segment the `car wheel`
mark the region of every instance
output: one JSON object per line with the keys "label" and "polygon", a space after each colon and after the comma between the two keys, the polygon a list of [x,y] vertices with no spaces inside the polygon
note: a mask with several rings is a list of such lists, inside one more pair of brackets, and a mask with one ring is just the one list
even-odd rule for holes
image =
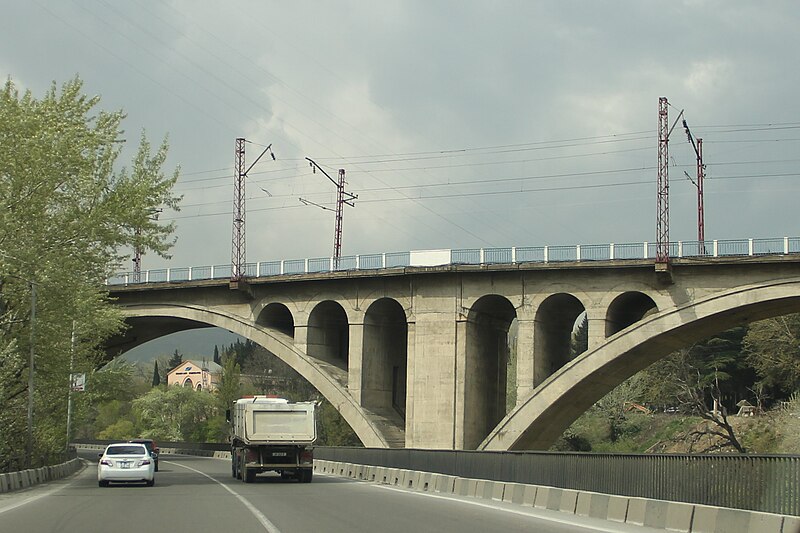
{"label": "car wheel", "polygon": [[150,487],[154,486],[155,480],[153,479],[146,481],[146,486]]}
{"label": "car wheel", "polygon": [[99,487],[107,487],[109,486],[109,482],[104,480],[99,480],[98,483]]}
{"label": "car wheel", "polygon": [[158,472],[159,468],[158,464],[158,460],[157,459],[154,463],[154,471],[157,472]]}

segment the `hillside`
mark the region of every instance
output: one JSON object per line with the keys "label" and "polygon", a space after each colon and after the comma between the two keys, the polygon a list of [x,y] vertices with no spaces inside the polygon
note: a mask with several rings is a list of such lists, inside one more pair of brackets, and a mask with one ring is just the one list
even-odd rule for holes
{"label": "hillside", "polygon": [[[722,441],[708,433],[708,422],[697,417],[678,414],[629,412],[613,421],[598,411],[590,411],[575,422],[553,449],[601,452],[632,453],[706,453]],[[729,420],[740,441],[750,453],[783,454],[800,454],[800,402],[796,399],[782,409],[776,409],[759,416],[747,417],[730,416]],[[715,453],[731,453],[732,449],[728,448]]]}

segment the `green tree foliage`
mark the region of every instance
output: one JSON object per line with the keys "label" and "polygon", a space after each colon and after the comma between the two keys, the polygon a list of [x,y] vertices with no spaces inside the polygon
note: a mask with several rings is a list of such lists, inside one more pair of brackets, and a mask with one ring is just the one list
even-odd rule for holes
{"label": "green tree foliage", "polygon": [[360,446],[362,445],[355,433],[341,416],[337,410],[325,399],[317,409],[318,427],[318,437],[317,444],[321,446]]}
{"label": "green tree foliage", "polygon": [[572,332],[570,342],[570,359],[573,359],[588,349],[588,317],[584,312],[582,318],[578,324],[577,328]]}
{"label": "green tree foliage", "polygon": [[177,349],[176,349],[171,357],[167,363],[168,369],[167,367],[167,372],[171,371],[181,364],[184,359]]}
{"label": "green tree foliage", "polygon": [[161,382],[161,378],[158,367],[158,361],[154,361],[154,367],[152,381],[152,386],[155,387],[159,386]]}
{"label": "green tree foliage", "polygon": [[241,397],[242,393],[241,374],[241,369],[235,357],[231,355],[225,355],[222,360],[222,373],[218,388],[215,392],[219,401],[219,407],[224,411],[230,409],[234,401]]}
{"label": "green tree foliage", "polygon": [[75,78],[59,88],[54,84],[40,100],[30,92],[20,93],[10,79],[0,90],[0,293],[0,373],[4,379],[0,392],[0,469],[17,467],[26,453],[27,356],[32,344],[35,355],[34,440],[32,459],[35,467],[56,450],[63,450],[72,327],[76,319],[77,339],[74,356],[74,372],[89,372],[101,365],[103,341],[123,327],[122,313],[108,304],[103,282],[125,263],[133,246],[165,256],[172,243],[173,224],[162,224],[150,219],[149,213],[156,208],[177,208],[178,199],[170,193],[178,175],[165,176],[161,170],[168,154],[166,141],[154,151],[143,134],[130,168],[116,168],[123,145],[122,112],[106,112],[98,109],[99,98],[85,95],[82,80]]}
{"label": "green tree foliage", "polygon": [[205,442],[209,435],[209,424],[217,414],[217,402],[213,395],[206,391],[198,391],[188,387],[171,386],[165,389],[153,388],[145,395],[133,401],[132,406],[141,435],[148,438],[165,441]]}
{"label": "green tree foliage", "polygon": [[784,398],[796,391],[800,390],[800,314],[792,314],[760,321],[752,324],[744,339],[744,350],[747,362],[754,368],[759,377],[759,382],[777,397]]}

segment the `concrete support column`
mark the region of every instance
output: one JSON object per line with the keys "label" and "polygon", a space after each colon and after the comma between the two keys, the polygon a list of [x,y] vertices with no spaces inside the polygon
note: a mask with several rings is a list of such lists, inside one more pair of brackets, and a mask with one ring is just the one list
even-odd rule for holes
{"label": "concrete support column", "polygon": [[406,438],[405,447],[410,448],[414,447],[413,442],[413,429],[415,421],[413,408],[415,395],[415,381],[413,378],[416,373],[416,325],[415,321],[410,321],[406,323],[408,328],[407,345],[407,369],[406,390],[407,398],[406,405],[405,434]]}
{"label": "concrete support column", "polygon": [[457,330],[451,303],[449,312],[438,312],[434,310],[415,310],[416,321],[413,338],[409,337],[409,363],[409,372],[413,372],[408,378],[409,397],[412,403],[407,408],[407,446],[431,449],[455,449],[456,389],[456,378],[459,363],[463,368],[463,351],[458,361],[456,356]]}
{"label": "concrete support column", "polygon": [[294,329],[294,343],[298,350],[302,351],[304,353],[308,353],[308,330],[307,321],[302,324],[296,323]]}
{"label": "concrete support column", "polygon": [[454,439],[453,443],[454,449],[465,449],[466,439],[466,427],[469,422],[466,418],[466,388],[475,384],[467,383],[467,364],[468,322],[465,316],[456,320],[455,327],[455,348],[453,369],[455,378],[454,385]]}
{"label": "concrete support column", "polygon": [[362,388],[363,350],[364,343],[363,341],[364,329],[363,318],[361,323],[350,323],[349,328],[348,370],[348,391],[360,406],[362,402],[361,394]]}
{"label": "concrete support column", "polygon": [[590,350],[606,341],[606,325],[607,321],[604,309],[587,309],[588,335],[588,349]]}
{"label": "concrete support column", "polygon": [[518,318],[517,351],[517,363],[516,388],[517,394],[516,403],[517,405],[534,389],[534,361],[535,357],[534,348],[534,322],[532,318],[528,319]]}

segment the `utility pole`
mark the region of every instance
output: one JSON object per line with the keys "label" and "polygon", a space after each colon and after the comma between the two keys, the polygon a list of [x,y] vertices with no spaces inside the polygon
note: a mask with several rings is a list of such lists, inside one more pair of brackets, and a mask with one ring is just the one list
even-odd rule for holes
{"label": "utility pole", "polygon": [[668,123],[668,101],[666,97],[659,97],[658,127],[658,167],[657,190],[657,211],[656,234],[657,245],[656,254],[656,271],[668,274],[668,278],[671,283],[670,264],[669,213],[669,183],[668,166],[669,154],[668,145],[669,137],[678,121],[683,115],[682,109],[671,128]]}
{"label": "utility pole", "polygon": [[[338,174],[338,182],[331,177],[328,173],[314,161],[306,156],[314,173],[319,169],[337,188],[337,200],[333,251],[333,270],[339,269],[341,254],[342,232],[343,208],[345,204],[354,208],[354,201],[359,197],[349,192],[345,191],[345,169],[339,169]],[[301,198],[300,201],[307,205],[313,205],[329,211],[331,209]]]}
{"label": "utility pole", "polygon": [[656,239],[657,240],[656,259],[656,265],[669,265],[669,190],[668,167],[668,102],[666,97],[659,97],[658,126],[658,153],[657,206]]}
{"label": "utility pole", "polygon": [[245,273],[245,174],[244,166],[245,164],[245,138],[237,138],[235,142],[235,166],[233,199],[234,203],[233,208],[232,264],[231,273],[231,281],[239,281],[244,277]]}
{"label": "utility pole", "polygon": [[271,148],[272,144],[267,146],[249,167],[245,168],[245,142],[251,142],[243,138],[237,138],[235,142],[234,202],[233,209],[232,254],[231,282],[240,282],[246,275],[245,222],[245,181],[247,174],[268,150],[273,159],[277,159]]}
{"label": "utility pole", "polygon": [[31,293],[30,333],[30,346],[29,365],[28,388],[27,425],[26,459],[28,468],[32,468],[33,446],[33,420],[34,398],[34,360],[35,351],[34,347],[35,341],[35,326],[36,304],[36,282],[30,281]]}
{"label": "utility pole", "polygon": [[696,156],[696,181],[689,178],[697,189],[697,206],[698,228],[698,252],[705,254],[704,233],[704,195],[703,188],[705,165],[703,161],[702,140],[701,138],[694,139],[685,118],[683,124],[688,140],[693,146]]}
{"label": "utility pole", "polygon": [[76,321],[73,319],[72,327],[70,351],[70,357],[69,378],[67,415],[66,432],[66,441],[65,452],[68,453],[69,451],[71,428],[72,406],[73,376],[74,357],[76,340]]}

